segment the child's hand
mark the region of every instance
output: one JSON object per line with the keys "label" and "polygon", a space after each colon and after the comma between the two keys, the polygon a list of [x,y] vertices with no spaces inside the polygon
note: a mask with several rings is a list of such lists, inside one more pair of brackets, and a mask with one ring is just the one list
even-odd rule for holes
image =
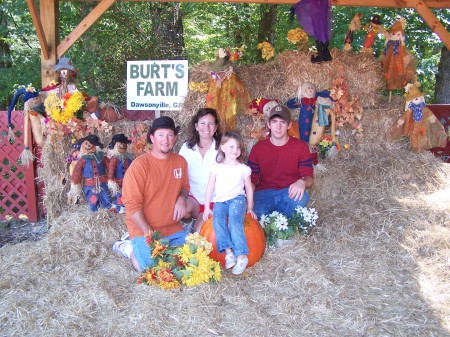
{"label": "child's hand", "polygon": [[257,219],[257,217],[253,210],[251,209],[247,209],[247,214],[250,214],[253,219]]}
{"label": "child's hand", "polygon": [[206,209],[206,207],[203,213],[203,220],[206,221],[207,221],[212,214],[212,213],[211,209]]}

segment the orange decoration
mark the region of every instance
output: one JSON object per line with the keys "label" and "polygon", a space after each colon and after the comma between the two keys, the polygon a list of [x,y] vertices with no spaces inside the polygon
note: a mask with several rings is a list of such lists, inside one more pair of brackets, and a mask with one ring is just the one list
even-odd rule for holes
{"label": "orange decoration", "polygon": [[[247,241],[247,245],[249,249],[248,259],[249,261],[247,267],[250,267],[260,260],[264,253],[266,245],[265,234],[258,220],[252,218],[250,215],[246,214],[244,221],[244,231]],[[213,245],[213,249],[209,255],[214,260],[218,262],[223,266],[225,266],[225,253],[218,253],[216,245],[216,237],[212,223],[213,217],[210,217],[203,225],[200,232],[200,235],[206,238]]]}

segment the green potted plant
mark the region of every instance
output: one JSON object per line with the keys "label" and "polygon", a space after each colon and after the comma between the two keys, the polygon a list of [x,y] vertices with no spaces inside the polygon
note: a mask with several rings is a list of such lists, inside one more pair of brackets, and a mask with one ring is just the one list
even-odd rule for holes
{"label": "green potted plant", "polygon": [[270,246],[280,247],[286,245],[292,244],[293,242],[292,238],[297,231],[297,226],[294,224],[290,224],[288,218],[283,214],[279,212],[275,211],[268,215],[262,215],[260,221],[261,226],[263,227],[266,238],[267,245]]}

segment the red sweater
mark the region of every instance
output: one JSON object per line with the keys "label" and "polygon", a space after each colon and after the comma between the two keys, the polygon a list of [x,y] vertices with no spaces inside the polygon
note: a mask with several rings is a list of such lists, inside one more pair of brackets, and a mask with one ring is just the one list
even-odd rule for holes
{"label": "red sweater", "polygon": [[248,165],[252,169],[251,182],[256,185],[256,190],[273,189],[279,190],[286,188],[299,179],[308,176],[313,177],[313,164],[309,148],[306,142],[290,136],[288,142],[282,146],[276,146],[271,143],[270,138],[264,139],[253,146],[248,159]]}

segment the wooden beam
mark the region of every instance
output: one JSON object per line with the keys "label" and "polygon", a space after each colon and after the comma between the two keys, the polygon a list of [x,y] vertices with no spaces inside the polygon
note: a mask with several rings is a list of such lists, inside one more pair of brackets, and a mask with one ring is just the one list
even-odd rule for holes
{"label": "wooden beam", "polygon": [[59,23],[59,0],[40,0],[40,23],[41,21],[48,52],[48,58],[43,57],[43,52],[41,52],[41,83],[42,87],[47,86],[52,80],[56,79],[56,74],[53,68],[56,62],[56,47],[59,40],[59,31],[58,27]]}
{"label": "wooden beam", "polygon": [[[414,0],[331,0],[333,6],[341,6],[378,7],[401,8],[414,8],[415,6]],[[235,3],[248,3],[271,4],[295,4],[300,0],[228,0],[225,2]],[[430,8],[450,8],[450,0],[421,0]],[[224,2],[223,0],[177,0],[180,2]],[[97,2],[100,0],[61,0],[68,2]],[[116,0],[119,2],[149,2],[152,0]],[[168,2],[171,0],[159,0],[159,2]]]}
{"label": "wooden beam", "polygon": [[437,34],[445,46],[450,50],[450,34],[445,28],[439,21],[431,10],[425,5],[423,1],[415,0],[413,1],[416,3],[415,8],[416,10],[423,19],[426,22],[433,32]]}
{"label": "wooden beam", "polygon": [[113,5],[117,0],[101,0],[100,2],[78,25],[57,47],[57,53],[58,59],[77,41],[79,37],[83,35],[85,31],[95,23],[109,7]]}
{"label": "wooden beam", "polygon": [[46,60],[50,59],[49,58],[48,44],[47,44],[44,31],[43,28],[38,11],[35,5],[34,0],[27,0],[27,4],[35,27],[37,36],[40,44],[42,53],[42,57]]}

